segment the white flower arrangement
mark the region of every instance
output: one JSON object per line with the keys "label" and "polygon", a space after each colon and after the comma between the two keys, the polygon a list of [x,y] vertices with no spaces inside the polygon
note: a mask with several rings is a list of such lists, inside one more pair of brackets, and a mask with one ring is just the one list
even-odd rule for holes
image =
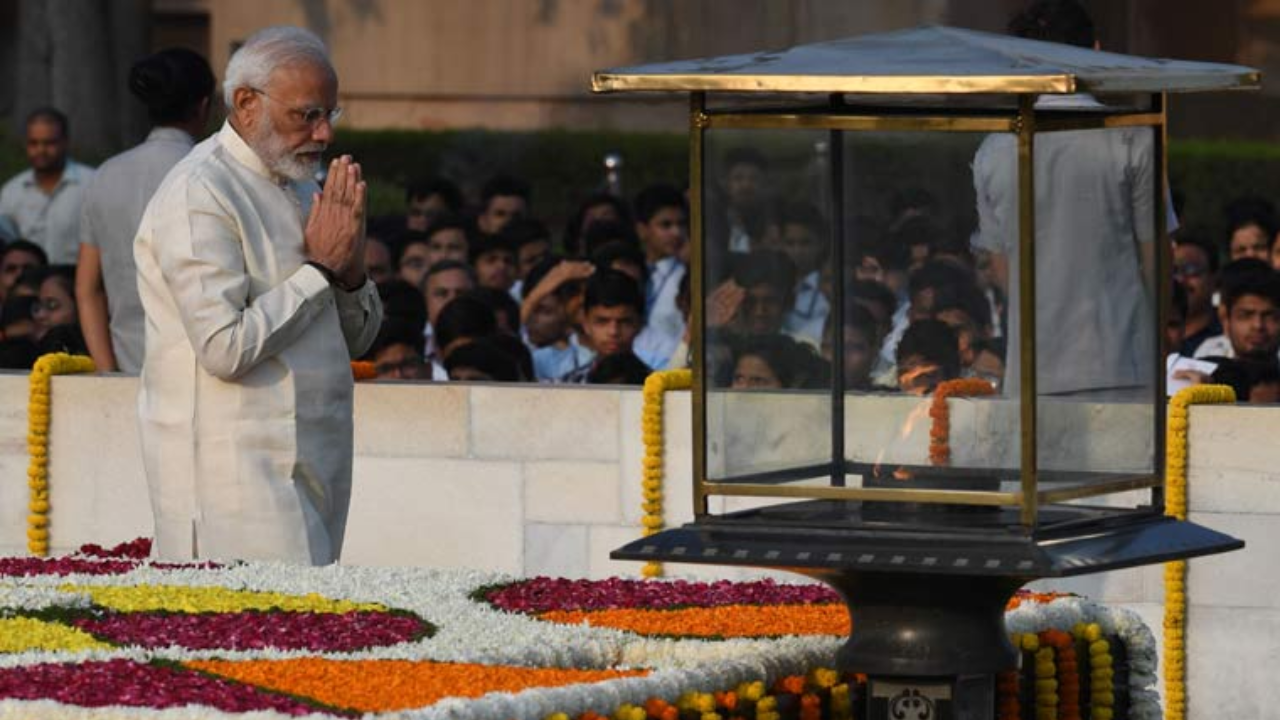
{"label": "white flower arrangement", "polygon": [[[717,640],[653,638],[607,628],[545,622],[528,615],[501,611],[471,597],[476,589],[518,578],[480,571],[332,566],[316,568],[266,563],[243,563],[220,568],[161,568],[146,564],[119,575],[36,576],[0,584],[0,608],[29,609],[88,606],[88,594],[60,589],[69,587],[174,585],[310,595],[381,605],[415,613],[438,628],[433,637],[346,653],[322,653],[311,650],[192,650],[180,647],[148,648],[133,646],[72,652],[27,651],[0,656],[0,667],[115,659],[184,661],[217,658],[229,660],[299,658],[433,660],[483,664],[590,669],[649,669],[647,676],[511,693],[492,693],[476,699],[449,698],[424,708],[394,713],[370,713],[365,717],[425,720],[488,720],[496,717],[541,720],[554,711],[575,715],[590,710],[607,715],[623,703],[639,704],[652,697],[675,698],[688,691],[713,692],[756,680],[771,681],[819,666],[832,666],[842,638],[819,635]],[[1159,718],[1159,703],[1154,694],[1155,646],[1153,637],[1137,615],[1126,610],[1102,607],[1077,598],[1066,598],[1047,605],[1026,603],[1006,616],[1011,632],[1031,632],[1049,627],[1068,629],[1077,622],[1097,622],[1109,633],[1119,635],[1129,648],[1133,718]],[[29,717],[83,719],[284,718],[283,714],[267,711],[231,715],[206,707],[155,709],[119,707],[83,708],[54,703],[0,700],[0,718]]]}

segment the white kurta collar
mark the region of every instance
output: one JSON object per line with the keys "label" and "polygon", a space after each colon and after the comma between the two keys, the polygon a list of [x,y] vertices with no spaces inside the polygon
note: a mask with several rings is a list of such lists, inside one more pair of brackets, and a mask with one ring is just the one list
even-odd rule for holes
{"label": "white kurta collar", "polygon": [[254,172],[267,178],[277,185],[287,185],[288,179],[272,171],[239,134],[229,121],[226,121],[218,134],[219,141],[236,160]]}

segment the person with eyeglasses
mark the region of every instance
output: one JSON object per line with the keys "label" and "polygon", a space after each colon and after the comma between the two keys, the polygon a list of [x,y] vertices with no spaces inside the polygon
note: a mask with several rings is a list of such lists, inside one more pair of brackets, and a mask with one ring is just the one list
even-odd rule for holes
{"label": "person with eyeglasses", "polygon": [[1222,325],[1214,304],[1214,295],[1217,288],[1218,257],[1214,246],[1206,240],[1189,234],[1180,234],[1174,239],[1173,260],[1173,279],[1186,291],[1187,307],[1183,331],[1183,339],[1177,351],[1183,356],[1192,357],[1205,340],[1222,334]]}
{"label": "person with eyeglasses", "polygon": [[349,362],[371,347],[381,322],[382,304],[364,265],[366,190],[360,166],[347,155],[330,161],[322,188],[315,181],[339,115],[338,80],[324,43],[311,32],[296,27],[274,27],[257,32],[229,59],[222,90],[229,118],[220,131],[191,150],[162,182],[142,218],[135,243],[139,291],[147,321],[138,415],[155,525],[157,554],[164,559],[266,559],[317,565],[336,562],[342,549],[351,490],[353,381]]}

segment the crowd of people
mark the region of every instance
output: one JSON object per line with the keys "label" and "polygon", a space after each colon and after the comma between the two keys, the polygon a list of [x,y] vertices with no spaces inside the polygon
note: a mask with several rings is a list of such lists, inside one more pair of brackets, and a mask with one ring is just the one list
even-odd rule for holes
{"label": "crowd of people", "polygon": [[[368,219],[363,264],[382,301],[385,320],[366,356],[382,380],[640,384],[651,371],[689,366],[691,289],[688,195],[680,178],[643,188],[630,198],[584,188],[581,202],[569,213],[536,205],[536,178],[490,177],[473,198],[442,176],[408,184],[403,212]],[[978,228],[952,228],[937,196],[908,183],[877,214],[846,219],[843,268],[833,264],[831,211],[776,168],[758,147],[734,146],[714,158],[704,205],[704,334],[708,383],[712,388],[828,390],[837,374],[849,390],[927,393],[947,378],[979,377],[1009,388],[1015,381],[1017,323],[1008,294],[1011,264],[999,234],[999,178],[981,177],[984,153],[1002,152],[984,144],[974,165]],[[69,120],[53,107],[31,112],[24,128],[29,169],[8,181],[0,192],[0,367],[28,369],[39,354],[56,350],[90,353],[101,370],[141,371],[145,333],[133,254],[135,230],[152,192],[207,128],[216,80],[203,59],[185,50],[167,50],[140,61],[130,73],[130,89],[147,108],[154,128],[144,143],[94,169],[69,159]],[[1219,241],[1195,234],[1171,214],[1174,310],[1165,337],[1171,384],[1212,381],[1231,383],[1243,400],[1272,401],[1280,394],[1280,244],[1280,215],[1265,199],[1244,196],[1225,209],[1230,233]],[[1040,324],[1067,339],[1059,357],[1081,348],[1096,357],[1118,343],[1101,331],[1097,350],[1041,316]],[[1133,272],[1120,280],[1125,296],[1141,296],[1143,281],[1136,252]],[[1084,254],[1085,240],[1049,238],[1065,256]],[[1119,234],[1150,248],[1151,232],[1121,227]],[[538,217],[565,214],[571,219],[556,231]],[[1069,287],[1045,294],[1054,302],[1072,303]],[[1088,235],[1117,234],[1108,226]],[[1123,212],[1149,213],[1138,204]]]}

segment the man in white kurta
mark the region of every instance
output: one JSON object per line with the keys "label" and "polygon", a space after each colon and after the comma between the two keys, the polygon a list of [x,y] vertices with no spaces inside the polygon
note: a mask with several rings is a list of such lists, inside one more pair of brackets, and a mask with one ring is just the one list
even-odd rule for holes
{"label": "man in white kurta", "polygon": [[[164,558],[273,559],[316,564],[336,562],[341,550],[350,493],[352,448],[352,377],[349,361],[369,347],[380,325],[381,308],[375,286],[356,268],[363,282],[346,290],[334,280],[333,266],[315,263],[312,203],[325,201],[314,181],[283,176],[232,124],[243,117],[271,118],[272,125],[290,122],[286,109],[310,123],[311,137],[328,136],[335,110],[306,114],[289,101],[300,95],[283,74],[253,97],[236,89],[232,118],[217,134],[195,147],[164,180],[145,212],[135,245],[139,292],[146,315],[145,354],[139,403],[140,429],[156,527],[157,553]],[[326,140],[297,146],[291,157],[316,156]],[[331,166],[327,195],[335,173],[349,173],[348,158]],[[283,98],[275,116],[261,93]],[[337,99],[335,77],[325,95]],[[362,240],[348,250],[362,256]]]}
{"label": "man in white kurta", "polygon": [[[1038,393],[1045,394],[1147,387],[1155,380],[1154,311],[1149,288],[1155,233],[1155,173],[1154,137],[1148,128],[1113,129],[1048,133],[1037,137],[1035,146],[1037,331]],[[1017,158],[1016,137],[1011,134],[989,135],[976,154],[973,167],[979,224],[974,246],[994,252],[1008,264],[1008,329],[1005,392],[1017,395],[1020,366]],[[1102,107],[1090,96],[1043,97],[1036,107],[1087,110]]]}

